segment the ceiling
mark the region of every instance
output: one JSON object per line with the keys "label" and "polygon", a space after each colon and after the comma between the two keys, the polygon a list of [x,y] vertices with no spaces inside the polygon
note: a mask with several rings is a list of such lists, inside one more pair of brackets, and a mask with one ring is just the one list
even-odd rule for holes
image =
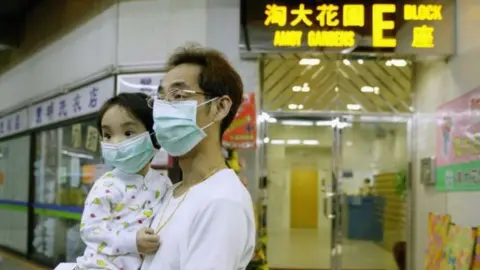
{"label": "ceiling", "polygon": [[0,51],[5,50],[11,49],[17,47],[21,41],[23,31],[23,27],[25,19],[27,13],[34,5],[38,4],[41,0],[2,0],[0,6]]}
{"label": "ceiling", "polygon": [[[410,113],[412,109],[412,90],[411,86],[412,72],[412,65],[410,61],[403,59],[391,59],[387,58],[377,59],[360,58],[352,55],[326,54],[268,54],[261,60],[262,104],[262,111],[348,111],[374,113]],[[309,65],[300,65],[301,61],[310,61]]]}

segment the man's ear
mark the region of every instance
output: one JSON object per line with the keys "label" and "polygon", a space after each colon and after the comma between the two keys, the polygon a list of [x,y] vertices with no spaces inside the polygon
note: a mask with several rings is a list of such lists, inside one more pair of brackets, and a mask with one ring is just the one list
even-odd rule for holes
{"label": "man's ear", "polygon": [[216,108],[217,110],[216,115],[214,120],[216,121],[220,121],[224,119],[228,114],[230,111],[232,104],[231,98],[225,95],[219,98],[216,104]]}

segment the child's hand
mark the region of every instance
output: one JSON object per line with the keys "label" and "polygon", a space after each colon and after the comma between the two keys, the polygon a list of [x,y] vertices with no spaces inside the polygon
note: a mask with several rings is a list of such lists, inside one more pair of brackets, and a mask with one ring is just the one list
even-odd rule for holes
{"label": "child's hand", "polygon": [[150,254],[156,252],[158,249],[160,244],[159,240],[159,236],[155,234],[154,230],[150,228],[143,228],[138,231],[136,236],[137,246],[139,253],[146,254]]}

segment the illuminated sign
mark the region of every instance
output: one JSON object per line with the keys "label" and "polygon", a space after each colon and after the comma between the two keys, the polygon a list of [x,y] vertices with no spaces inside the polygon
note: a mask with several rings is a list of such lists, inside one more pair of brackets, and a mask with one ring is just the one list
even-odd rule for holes
{"label": "illuminated sign", "polygon": [[[443,20],[443,4],[405,4],[401,5],[380,3],[367,6],[363,4],[321,4],[309,9],[305,4],[301,3],[295,6],[290,6],[270,3],[265,5],[264,15],[265,13],[264,25],[273,29],[273,46],[291,48],[300,47],[306,43],[308,47],[338,47],[343,48],[355,46],[357,32],[357,28],[371,27],[370,31],[372,38],[372,48],[394,48],[398,45],[396,35],[386,34],[397,30],[397,22],[387,16],[401,16],[405,22],[421,23],[411,28],[411,40],[410,44],[412,48],[435,48],[435,27],[431,22]],[[367,24],[367,14],[371,15]]]}

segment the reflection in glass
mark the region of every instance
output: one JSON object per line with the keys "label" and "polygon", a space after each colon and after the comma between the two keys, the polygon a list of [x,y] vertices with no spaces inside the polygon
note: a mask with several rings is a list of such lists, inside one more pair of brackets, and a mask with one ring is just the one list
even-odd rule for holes
{"label": "reflection in glass", "polygon": [[84,201],[96,178],[105,173],[109,169],[103,164],[99,143],[99,137],[95,121],[91,120],[40,132],[35,135],[36,147],[35,155],[34,172],[36,186],[35,195],[35,210],[36,218],[32,245],[37,258],[51,264],[61,261],[72,261],[83,252],[84,248],[79,232],[79,223]]}

